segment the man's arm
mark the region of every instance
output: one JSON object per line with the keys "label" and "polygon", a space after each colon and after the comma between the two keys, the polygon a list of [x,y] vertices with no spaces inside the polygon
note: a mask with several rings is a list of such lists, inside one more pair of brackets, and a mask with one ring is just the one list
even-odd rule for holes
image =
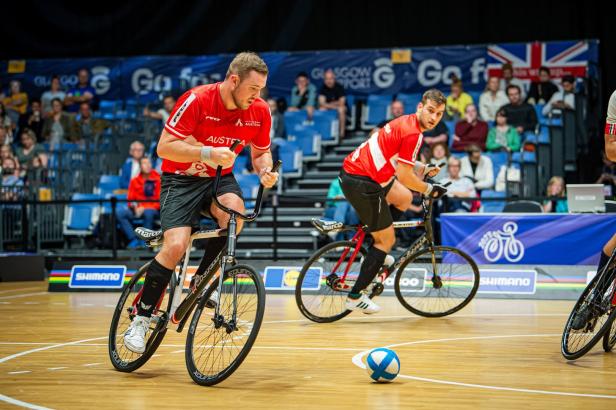
{"label": "man's arm", "polygon": [[400,162],[399,161],[396,170],[396,174],[399,181],[407,188],[420,193],[425,193],[428,189],[428,184],[423,181],[414,171],[414,167],[410,165]]}
{"label": "man's arm", "polygon": [[[157,153],[159,157],[176,162],[187,163],[203,161],[208,155],[203,153],[203,145],[198,145],[192,144],[173,135],[163,129],[157,148]],[[236,154],[228,149],[228,147],[209,147],[209,159],[213,162],[226,168],[231,166],[235,158]]]}
{"label": "man's arm", "polygon": [[269,149],[265,150],[260,150],[252,146],[251,149],[251,159],[253,167],[256,172],[259,176],[262,184],[267,188],[271,188],[276,182],[278,178],[278,172],[270,172],[273,166],[273,161],[271,152]]}
{"label": "man's arm", "polygon": [[[616,161],[616,134],[605,134],[605,150],[607,158],[611,161]],[[616,129],[616,125],[612,125],[615,127]]]}
{"label": "man's arm", "polygon": [[610,98],[608,105],[606,122],[605,135],[605,149],[606,157],[611,161],[616,161],[616,90]]}

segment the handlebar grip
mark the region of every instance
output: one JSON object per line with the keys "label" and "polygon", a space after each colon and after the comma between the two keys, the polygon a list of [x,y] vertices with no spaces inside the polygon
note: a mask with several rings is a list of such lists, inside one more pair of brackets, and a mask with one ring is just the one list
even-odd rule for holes
{"label": "handlebar grip", "polygon": [[281,160],[277,160],[274,164],[270,172],[278,172],[282,164],[282,162]]}
{"label": "handlebar grip", "polygon": [[235,150],[237,147],[241,142],[239,139],[236,139],[229,148],[231,151],[235,151]]}

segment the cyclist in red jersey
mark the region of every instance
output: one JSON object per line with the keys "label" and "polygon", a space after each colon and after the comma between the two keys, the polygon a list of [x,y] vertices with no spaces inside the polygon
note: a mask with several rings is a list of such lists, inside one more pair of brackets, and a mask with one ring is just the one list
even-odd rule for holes
{"label": "cyclist in red jersey", "polygon": [[381,309],[362,292],[372,281],[378,272],[395,242],[395,235],[392,223],[399,218],[412,202],[412,190],[437,198],[445,194],[447,189],[439,185],[433,185],[423,181],[423,175],[434,176],[441,169],[423,164],[416,160],[423,139],[422,132],[433,128],[440,122],[446,107],[446,98],[439,90],[431,89],[424,94],[415,114],[401,116],[387,124],[345,158],[340,175],[341,186],[346,198],[355,209],[362,223],[367,226],[373,238],[374,242],[362,264],[359,275],[346,301],[346,308],[350,310],[360,310],[366,313],[376,313]]}
{"label": "cyclist in red jersey", "polygon": [[[185,252],[193,229],[198,227],[202,212],[209,213],[221,228],[226,228],[230,216],[212,204],[214,175],[218,165],[224,168],[218,192],[218,200],[227,207],[244,213],[244,203],[241,190],[232,173],[233,164],[237,153],[250,144],[253,167],[260,177],[261,184],[270,189],[277,181],[278,173],[270,172],[273,165],[270,149],[270,137],[271,117],[268,104],[258,96],[267,83],[268,68],[265,63],[256,53],[239,53],[231,62],[224,81],[219,83],[199,86],[187,91],[178,101],[164,127],[157,148],[158,155],[163,159],[161,185],[161,223],[164,234],[163,246],[148,268],[137,315],[125,335],[124,343],[129,350],[139,353],[145,350],[145,335],[149,326],[150,317],[160,296],[169,283],[172,273]],[[217,257],[226,242],[226,238],[213,238],[208,241],[198,272],[202,272],[213,263],[218,263]],[[228,149],[236,139],[242,141],[234,153]],[[238,219],[238,230],[243,225]]]}

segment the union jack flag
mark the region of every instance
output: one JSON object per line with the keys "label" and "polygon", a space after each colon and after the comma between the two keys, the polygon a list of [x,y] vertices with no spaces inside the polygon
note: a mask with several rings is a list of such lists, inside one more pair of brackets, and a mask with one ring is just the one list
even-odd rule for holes
{"label": "union jack flag", "polygon": [[540,66],[549,67],[552,77],[560,78],[568,74],[577,77],[584,77],[587,72],[588,61],[590,57],[588,41],[563,41],[561,42],[540,42],[521,44],[504,44],[488,46],[488,75],[502,77],[502,64],[509,63],[514,67],[514,77],[524,80],[537,81]]}

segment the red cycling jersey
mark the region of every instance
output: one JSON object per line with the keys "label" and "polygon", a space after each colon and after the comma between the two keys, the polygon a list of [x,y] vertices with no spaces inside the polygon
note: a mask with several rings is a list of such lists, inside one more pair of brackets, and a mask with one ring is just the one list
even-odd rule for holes
{"label": "red cycling jersey", "polygon": [[[235,152],[239,153],[249,142],[255,149],[266,150],[271,146],[270,139],[271,116],[268,104],[260,98],[256,99],[247,110],[227,110],[224,105],[220,93],[220,82],[196,87],[188,91],[180,98],[165,125],[165,129],[176,137],[196,145],[216,147],[230,147],[234,139],[239,139],[241,143]],[[162,171],[171,173],[207,177],[215,177],[216,164],[210,161],[189,163],[182,163],[164,159],[162,165]],[[223,175],[230,173],[233,166],[223,169]]]}
{"label": "red cycling jersey", "polygon": [[389,122],[344,159],[343,168],[347,173],[356,175],[367,176],[379,184],[387,183],[395,174],[397,161],[413,166],[422,143],[423,136],[420,129],[416,114],[402,116]]}

